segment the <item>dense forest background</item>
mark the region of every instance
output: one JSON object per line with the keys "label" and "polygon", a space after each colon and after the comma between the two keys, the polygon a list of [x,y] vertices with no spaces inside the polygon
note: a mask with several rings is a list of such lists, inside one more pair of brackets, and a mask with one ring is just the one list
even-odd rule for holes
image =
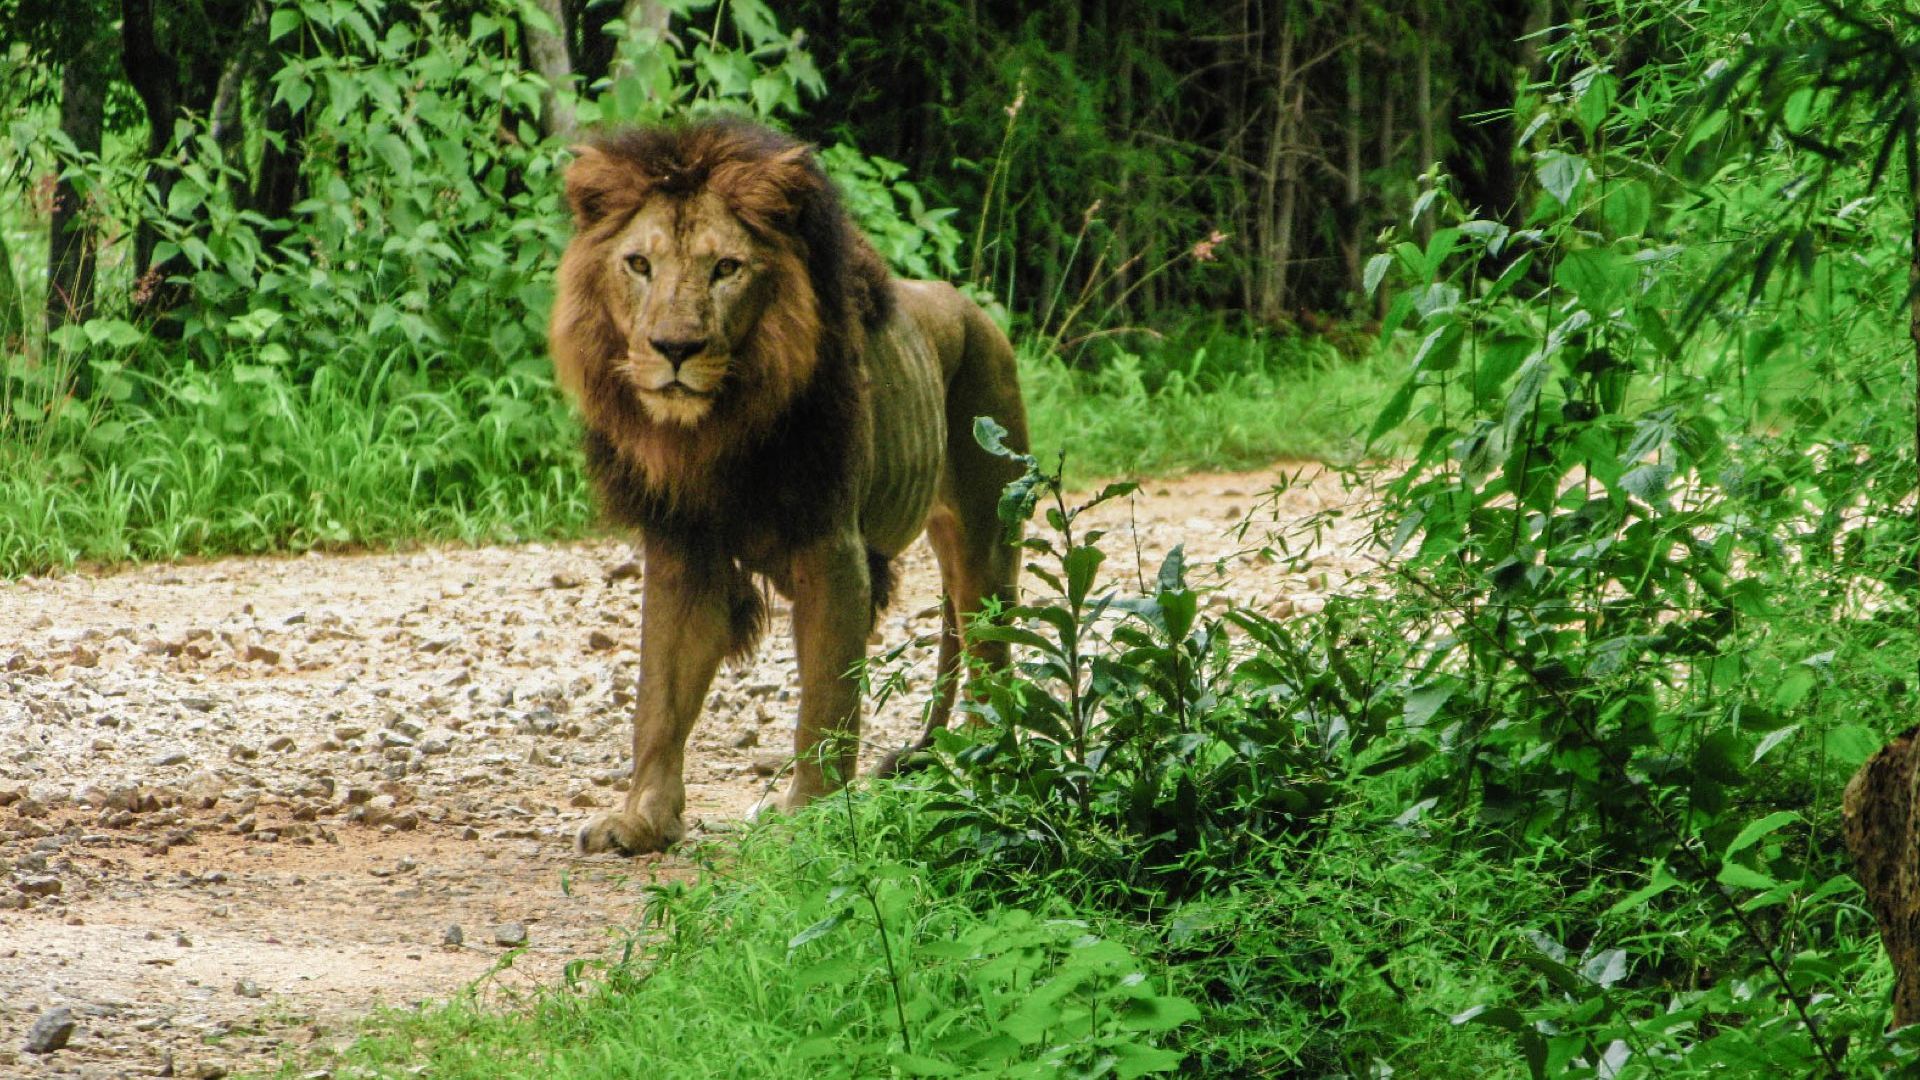
{"label": "dense forest background", "polygon": [[[1403,219],[1416,199],[1444,182],[1462,202],[1511,223],[1523,216],[1524,145],[1511,117],[1516,92],[1546,75],[1543,47],[1568,13],[1551,0],[1445,5],[1422,0],[1398,3],[801,3],[774,12],[755,0],[721,6],[575,0],[270,5],[254,0],[110,4],[10,0],[0,12],[0,40],[13,62],[9,102],[52,119],[37,150],[110,161],[133,154],[159,162],[112,208],[79,176],[37,195],[60,239],[49,319],[95,311],[94,269],[102,242],[132,241],[107,253],[115,311],[130,298],[120,279],[154,280],[132,306],[149,318],[179,307],[185,255],[154,216],[203,234],[217,223],[194,175],[181,197],[172,193],[188,164],[217,169],[234,211],[278,223],[325,190],[325,173],[353,174],[355,151],[397,155],[329,130],[380,104],[377,89],[345,82],[339,64],[397,60],[410,41],[460,28],[486,65],[466,72],[467,89],[490,110],[454,137],[475,160],[457,163],[440,150],[435,163],[480,175],[493,156],[509,171],[530,169],[508,145],[568,133],[583,120],[569,94],[612,93],[590,119],[641,118],[646,101],[690,92],[660,77],[690,63],[713,95],[781,116],[804,136],[899,163],[931,207],[958,207],[966,273],[1029,318],[1058,317],[1082,301],[1104,322],[1154,323],[1202,311],[1266,326],[1314,323],[1362,309],[1362,264],[1381,228]],[[1614,67],[1639,70],[1680,56],[1664,22],[1646,21],[1608,41]],[[389,135],[418,141],[436,121],[417,106],[395,110]],[[16,169],[12,191],[47,174]],[[775,54],[787,61],[762,71],[755,63]],[[195,138],[214,156],[196,160]]]}

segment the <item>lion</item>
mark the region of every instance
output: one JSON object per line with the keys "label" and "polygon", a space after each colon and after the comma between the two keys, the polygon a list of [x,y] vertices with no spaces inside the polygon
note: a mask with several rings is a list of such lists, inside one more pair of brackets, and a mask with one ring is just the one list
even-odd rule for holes
{"label": "lion", "polygon": [[971,437],[976,417],[989,417],[1006,429],[1005,444],[1024,453],[1028,435],[1013,349],[983,310],[948,283],[895,279],[846,211],[808,145],[756,123],[717,120],[606,133],[580,148],[564,179],[576,231],[560,263],[549,340],[558,380],[584,417],[586,466],[609,517],[640,532],[644,551],[640,685],[633,726],[633,777],[622,808],[587,820],[576,837],[580,851],[636,854],[665,849],[684,836],[684,747],[720,661],[752,650],[763,628],[762,579],[790,601],[801,689],[790,784],[755,809],[795,810],[846,782],[856,765],[861,700],[857,670],[893,583],[893,559],[925,531],[938,558],[944,592],[936,690],[919,747],[948,722],[963,657],[1004,666],[1006,645],[962,638],[983,607],[1014,600],[1019,561],[995,513],[999,494],[1019,466],[985,451]]}

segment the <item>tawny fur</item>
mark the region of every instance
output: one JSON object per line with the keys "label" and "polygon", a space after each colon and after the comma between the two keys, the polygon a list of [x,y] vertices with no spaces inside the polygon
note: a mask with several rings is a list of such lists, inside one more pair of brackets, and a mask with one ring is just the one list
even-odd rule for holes
{"label": "tawny fur", "polygon": [[[584,147],[565,178],[577,232],[561,263],[549,338],[559,381],[579,405],[586,423],[588,465],[610,516],[641,531],[646,543],[641,692],[635,720],[635,775],[624,809],[589,821],[579,837],[583,849],[636,852],[669,846],[683,831],[682,747],[721,656],[749,649],[764,616],[755,577],[791,598],[802,686],[793,782],[781,806],[799,806],[848,777],[859,716],[858,685],[848,670],[863,657],[873,615],[891,589],[891,560],[925,527],[940,560],[946,599],[940,663],[943,682],[926,736],[945,722],[961,660],[961,629],[986,603],[1013,600],[1017,561],[994,514],[998,493],[1015,469],[972,443],[974,417],[991,416],[1024,448],[1025,424],[1011,348],[984,313],[948,285],[893,281],[870,244],[856,231],[808,147],[765,128],[733,120],[605,135]],[[1004,663],[1005,646],[982,642],[972,650],[986,663]],[[681,356],[668,346],[690,335],[700,347]],[[720,245],[739,242],[743,228],[750,245],[721,259]]]}

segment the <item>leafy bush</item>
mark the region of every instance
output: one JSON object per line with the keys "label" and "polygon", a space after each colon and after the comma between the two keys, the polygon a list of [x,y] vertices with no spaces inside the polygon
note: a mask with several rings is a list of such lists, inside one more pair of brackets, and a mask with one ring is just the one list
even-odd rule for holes
{"label": "leafy bush", "polygon": [[[1837,851],[1838,785],[1914,712],[1914,532],[1911,356],[1887,345],[1903,299],[1890,271],[1901,253],[1871,241],[1908,209],[1876,198],[1868,169],[1839,170],[1801,241],[1802,289],[1790,291],[1760,258],[1743,297],[1697,286],[1729,271],[1708,230],[1662,219],[1686,181],[1753,159],[1743,144],[1712,139],[1747,111],[1737,92],[1669,127],[1644,125],[1662,85],[1643,75],[1637,104],[1600,60],[1601,40],[1573,33],[1555,51],[1565,91],[1537,104],[1539,194],[1523,231],[1471,216],[1439,197],[1440,228],[1374,258],[1367,276],[1404,282],[1386,318],[1420,337],[1410,373],[1374,428],[1384,433],[1418,407],[1431,429],[1382,509],[1380,540],[1398,555],[1396,615],[1420,634],[1416,692],[1426,703],[1403,733],[1444,761],[1416,793],[1443,811],[1476,814],[1475,841],[1519,853],[1549,841],[1591,854],[1595,867],[1567,884],[1580,897],[1613,901],[1575,943],[1539,936],[1523,958],[1543,979],[1523,1005],[1462,1015],[1515,1033],[1535,1076],[1589,1068],[1613,1076],[1750,1067],[1837,1074],[1855,1037],[1877,1044],[1885,1003],[1841,991],[1872,956],[1871,931]],[[1740,229],[1768,228],[1806,178],[1793,156],[1768,150],[1759,182],[1713,189]],[[1652,164],[1670,152],[1674,174]]]}
{"label": "leafy bush", "polygon": [[[1079,525],[1087,510],[1132,493],[1135,484],[1111,484],[1083,503],[1068,505],[1060,471],[1043,472],[1036,459],[1006,449],[999,426],[982,417],[975,433],[987,450],[1023,463],[1027,472],[1003,496],[1001,516],[1014,529],[1047,501],[1044,517],[1053,534],[1019,540],[1022,549],[1046,561],[1028,563],[1028,573],[1056,595],[1008,609],[972,635],[1020,647],[1020,660],[1009,671],[982,673],[963,710],[981,722],[976,729],[941,733],[926,787],[940,797],[929,806],[948,815],[935,834],[953,833],[983,874],[1011,882],[1068,869],[1083,875],[1091,892],[1122,903],[1153,902],[1211,888],[1273,846],[1308,843],[1331,799],[1332,735],[1321,713],[1332,684],[1301,682],[1303,655],[1279,624],[1247,611],[1203,617],[1179,548],[1166,558],[1150,591],[1132,596],[1099,587],[1102,533]],[[1250,654],[1230,645],[1228,625],[1245,629],[1259,647]]]}

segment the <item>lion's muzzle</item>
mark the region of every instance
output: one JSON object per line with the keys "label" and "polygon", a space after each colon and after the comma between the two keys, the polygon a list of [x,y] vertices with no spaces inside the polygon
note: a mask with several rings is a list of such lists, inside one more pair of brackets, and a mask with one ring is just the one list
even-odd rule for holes
{"label": "lion's muzzle", "polygon": [[648,341],[651,348],[668,362],[677,373],[680,367],[690,358],[704,350],[707,343],[704,338],[690,339],[669,339],[655,338]]}

